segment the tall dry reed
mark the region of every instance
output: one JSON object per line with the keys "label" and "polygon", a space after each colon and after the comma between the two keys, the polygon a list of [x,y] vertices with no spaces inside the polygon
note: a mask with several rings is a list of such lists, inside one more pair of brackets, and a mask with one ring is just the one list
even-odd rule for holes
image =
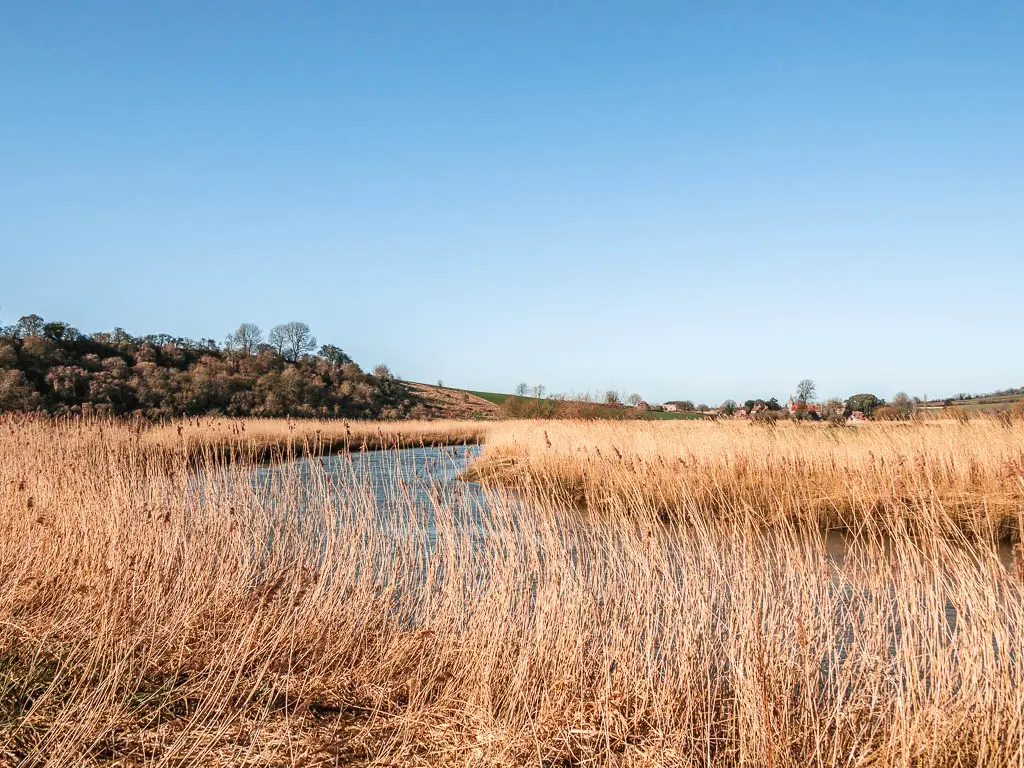
{"label": "tall dry reed", "polygon": [[598,510],[612,507],[657,510],[670,517],[752,515],[769,524],[783,518],[817,526],[855,528],[879,517],[927,526],[940,524],[987,535],[1019,537],[1024,501],[1024,422],[980,417],[966,422],[946,421],[869,423],[846,428],[813,423],[701,422],[610,423],[594,422],[499,423],[489,430],[485,458],[476,469],[476,476],[499,483],[530,487],[568,503]]}
{"label": "tall dry reed", "polygon": [[240,419],[206,416],[180,420],[155,426],[139,423],[137,427],[144,445],[151,449],[177,452],[183,450],[191,454],[224,452],[229,457],[243,456],[255,460],[290,457],[307,454],[319,454],[351,450],[372,450],[472,443],[479,442],[488,430],[487,422],[465,421],[391,421],[381,422],[354,420],[280,419],[262,418]]}
{"label": "tall dry reed", "polygon": [[[0,422],[0,755],[11,765],[256,765],[999,766],[1024,762],[1024,605],[1021,571],[983,537],[956,537],[944,524],[943,498],[920,483],[908,487],[937,513],[910,532],[881,508],[848,537],[840,557],[817,527],[785,514],[766,527],[756,504],[696,508],[684,519],[662,520],[662,507],[637,499],[596,510],[561,504],[546,486],[523,484],[521,495],[411,478],[392,452],[374,484],[345,459],[297,461],[259,470],[222,452],[154,449],[145,433],[122,425],[7,418]],[[554,452],[563,438],[604,454],[607,434],[626,458],[626,431],[600,432],[608,426],[519,424],[491,437]],[[700,434],[719,451],[750,457],[762,440],[731,429]],[[863,451],[890,452],[896,432],[850,436],[847,457],[856,472]],[[696,439],[652,427],[635,440],[698,451]],[[953,432],[954,456],[982,450],[982,441]],[[819,438],[795,432],[791,439],[822,456]],[[927,458],[946,455],[941,438],[928,436]],[[225,443],[249,454],[238,435]],[[981,455],[1002,457],[998,444]]]}

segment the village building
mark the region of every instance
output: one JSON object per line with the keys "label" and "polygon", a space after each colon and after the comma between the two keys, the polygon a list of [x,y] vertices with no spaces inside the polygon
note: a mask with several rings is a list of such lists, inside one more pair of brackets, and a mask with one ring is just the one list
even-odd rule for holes
{"label": "village building", "polygon": [[814,413],[816,414],[820,412],[820,407],[818,404],[809,402],[805,403],[800,403],[794,400],[792,396],[790,396],[787,402],[787,408],[790,413],[805,412]]}
{"label": "village building", "polygon": [[696,410],[692,401],[668,401],[663,404],[663,410],[670,412],[690,412]]}

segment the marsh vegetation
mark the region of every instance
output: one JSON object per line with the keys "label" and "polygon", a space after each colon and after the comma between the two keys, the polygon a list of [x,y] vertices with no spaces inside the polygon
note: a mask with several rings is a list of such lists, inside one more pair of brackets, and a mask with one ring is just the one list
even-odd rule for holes
{"label": "marsh vegetation", "polygon": [[[9,416],[0,421],[0,753],[8,764],[99,765],[467,765],[777,766],[1016,765],[1024,759],[1024,571],[1016,547],[1024,508],[1024,424],[987,419],[836,428],[818,424],[519,422],[488,424],[192,420],[162,426]],[[845,530],[842,557],[830,546],[828,529]],[[481,456],[464,445],[484,439]]]}

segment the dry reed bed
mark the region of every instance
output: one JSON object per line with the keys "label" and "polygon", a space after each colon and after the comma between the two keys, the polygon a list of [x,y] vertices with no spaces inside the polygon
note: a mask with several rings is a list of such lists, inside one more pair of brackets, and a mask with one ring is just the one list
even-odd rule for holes
{"label": "dry reed bed", "polygon": [[[8,764],[93,765],[303,765],[1000,766],[1024,763],[1024,603],[1021,573],[999,561],[994,547],[978,539],[954,541],[938,527],[912,535],[868,518],[837,571],[817,530],[785,518],[767,528],[743,505],[732,515],[692,513],[687,524],[662,523],[658,510],[637,502],[610,506],[598,517],[559,505],[534,486],[522,500],[488,490],[489,515],[476,515],[475,496],[449,485],[422,496],[396,471],[383,501],[353,473],[327,474],[318,461],[278,466],[266,483],[253,484],[246,467],[209,454],[196,466],[180,453],[155,450],[127,427],[26,420],[0,420],[0,754]],[[522,439],[584,439],[583,426],[509,425]],[[747,434],[729,428],[722,450]],[[963,451],[974,437],[949,433]],[[625,432],[607,432],[623,452]],[[592,425],[598,446],[606,425]],[[640,431],[638,446],[658,440]]]}
{"label": "dry reed bed", "polygon": [[773,426],[749,422],[599,423],[590,422],[500,423],[489,430],[484,458],[476,467],[476,476],[494,482],[532,488],[568,503],[595,509],[657,510],[668,516],[750,514],[769,524],[783,517],[818,526],[856,527],[880,514],[912,524],[933,525],[937,520],[963,530],[1019,538],[1024,499],[1024,422],[979,418],[964,423],[949,421],[868,424],[840,428],[811,423],[783,423]]}
{"label": "dry reed bed", "polygon": [[358,450],[372,450],[479,443],[487,433],[487,423],[466,421],[405,421],[378,422],[354,420],[274,419],[266,418],[236,419],[221,417],[195,417],[153,427],[140,424],[141,441],[147,450],[176,452],[183,451],[191,455],[218,454],[223,458],[242,457],[257,461]]}

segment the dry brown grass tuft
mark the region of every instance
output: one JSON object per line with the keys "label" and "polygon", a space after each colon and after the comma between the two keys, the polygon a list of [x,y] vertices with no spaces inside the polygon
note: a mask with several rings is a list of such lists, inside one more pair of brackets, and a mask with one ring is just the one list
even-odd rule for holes
{"label": "dry brown grass tuft", "polygon": [[[335,473],[317,459],[258,471],[233,457],[252,457],[252,426],[226,422],[153,432],[124,425],[7,418],[0,423],[0,760],[13,765],[342,765],[889,766],[1020,765],[1024,759],[1024,573],[983,536],[963,537],[943,522],[963,515],[946,497],[1000,501],[1022,480],[1004,462],[1019,458],[1021,429],[979,423],[845,431],[782,429],[771,433],[732,425],[509,424],[491,428],[489,461],[530,461],[521,497],[496,489],[484,495],[490,512],[478,515],[478,496],[448,482],[422,495],[394,464],[382,488],[372,489],[342,458]],[[811,502],[815,482],[820,492],[874,503],[837,561]],[[561,503],[561,473],[578,464],[579,495],[601,514]],[[262,423],[259,441],[308,428]],[[684,519],[661,520],[663,510],[693,501]],[[912,531],[905,524],[908,498],[922,510]],[[452,438],[480,427],[434,424]],[[882,494],[885,478],[906,483],[901,493]]]}

